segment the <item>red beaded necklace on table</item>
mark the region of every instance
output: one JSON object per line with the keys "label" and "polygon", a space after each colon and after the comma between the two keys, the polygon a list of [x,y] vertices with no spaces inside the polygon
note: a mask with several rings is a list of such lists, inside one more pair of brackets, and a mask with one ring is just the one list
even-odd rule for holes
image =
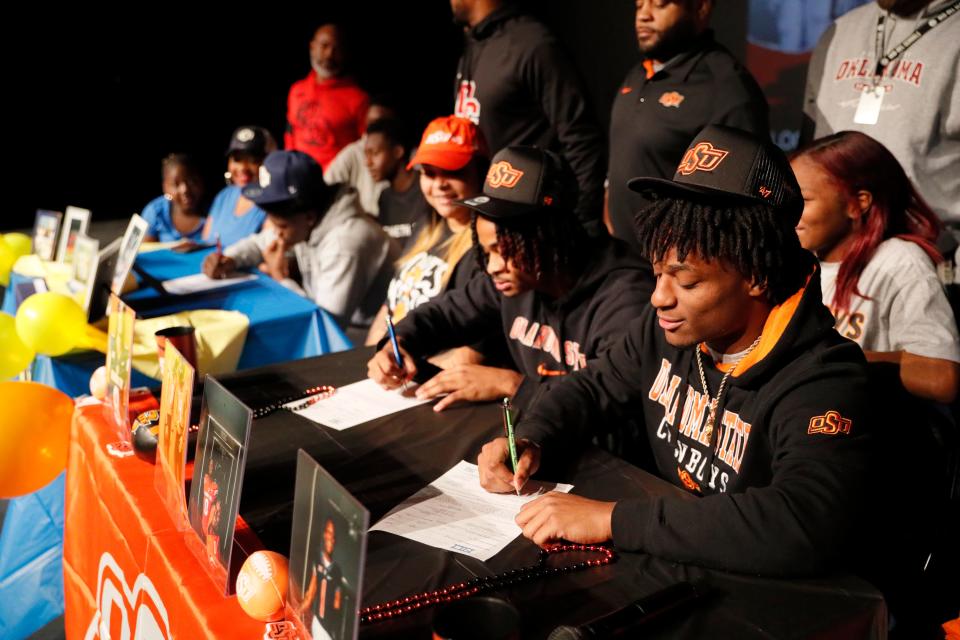
{"label": "red beaded necklace on table", "polygon": [[[617,556],[613,550],[599,545],[560,544],[547,549],[541,549],[537,563],[524,567],[510,570],[494,576],[475,577],[470,580],[432,591],[416,594],[364,608],[360,610],[360,623],[379,622],[407,614],[428,606],[456,601],[486,591],[495,590],[537,578],[583,570],[588,568],[603,566],[614,562]],[[558,567],[549,567],[545,565],[548,556],[566,552],[584,552],[601,554],[600,558]]]}
{"label": "red beaded necklace on table", "polygon": [[[336,391],[335,387],[328,385],[320,385],[306,389],[303,393],[289,396],[277,401],[253,410],[253,419],[257,419],[262,418],[278,410],[283,409],[293,412],[301,410],[306,408],[320,400],[330,397]],[[302,403],[289,407],[283,405],[302,399],[306,399]]]}

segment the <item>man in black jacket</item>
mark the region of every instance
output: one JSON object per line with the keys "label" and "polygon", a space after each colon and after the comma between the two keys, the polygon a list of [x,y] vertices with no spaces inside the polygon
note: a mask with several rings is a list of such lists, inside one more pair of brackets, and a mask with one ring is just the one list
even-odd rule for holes
{"label": "man in black jacket", "polygon": [[718,124],[735,127],[760,136],[768,135],[767,101],[751,75],[723,46],[715,42],[708,26],[714,0],[637,0],[635,25],[638,47],[644,59],[629,71],[614,99],[611,113],[607,207],[613,235],[639,250],[633,224],[634,215],[647,203],[641,195],[628,188],[627,181],[634,176],[670,177],[691,140],[707,125]]}
{"label": "man in black jacket", "polygon": [[481,195],[461,202],[475,211],[476,251],[487,273],[478,273],[465,287],[454,289],[411,311],[396,327],[405,369],[398,368],[390,343],[384,344],[368,365],[369,377],[390,389],[417,374],[416,361],[446,349],[476,343],[485,337],[503,333],[515,371],[473,364],[457,366],[439,373],[420,387],[417,396],[429,398],[448,393],[434,408],[439,411],[456,401],[475,401],[514,396],[517,406],[528,406],[548,382],[583,368],[613,343],[629,321],[644,312],[652,287],[652,277],[620,242],[607,238],[584,239],[570,210],[574,199],[573,180],[557,155],[532,147],[508,147],[494,157]]}
{"label": "man in black jacket", "polygon": [[819,278],[812,256],[801,248],[794,230],[803,207],[798,185],[781,150],[735,129],[707,127],[691,144],[672,181],[648,178],[631,181],[631,187],[644,190],[655,203],[637,215],[637,231],[643,251],[653,264],[657,285],[646,313],[631,323],[623,337],[585,371],[568,377],[545,392],[517,427],[523,449],[516,476],[505,467],[505,438],[486,444],[479,458],[481,484],[490,491],[514,491],[538,468],[541,455],[562,458],[579,450],[593,426],[641,412],[657,469],[664,478],[701,498],[689,501],[673,496],[650,496],[607,502],[551,493],[527,504],[516,518],[525,535],[541,545],[561,539],[584,543],[613,539],[615,546],[709,567],[765,575],[808,573],[829,570],[856,540],[852,535],[868,486],[874,446],[864,357],[856,345],[838,336],[832,316],[821,301]]}
{"label": "man in black jacket", "polygon": [[534,145],[559,152],[575,172],[580,195],[575,210],[582,225],[590,234],[600,232],[601,224],[605,153],[603,136],[587,102],[577,72],[555,37],[544,25],[524,14],[508,0],[450,0],[454,19],[466,29],[465,49],[458,65],[455,87],[455,115],[469,118],[480,127],[492,153],[511,145]]}

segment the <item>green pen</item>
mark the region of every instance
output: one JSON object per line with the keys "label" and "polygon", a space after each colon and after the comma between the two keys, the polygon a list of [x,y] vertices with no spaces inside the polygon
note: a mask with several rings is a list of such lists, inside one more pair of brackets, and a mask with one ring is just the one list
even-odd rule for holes
{"label": "green pen", "polygon": [[[513,473],[516,474],[518,462],[513,422],[511,411],[511,405],[509,397],[504,397],[502,403],[504,426],[508,443]],[[515,489],[518,496],[520,495],[520,489],[515,484]]]}

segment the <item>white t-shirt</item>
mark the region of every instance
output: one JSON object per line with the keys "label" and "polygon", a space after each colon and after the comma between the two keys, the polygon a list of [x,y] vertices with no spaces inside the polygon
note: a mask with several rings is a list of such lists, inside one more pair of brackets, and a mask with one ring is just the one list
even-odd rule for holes
{"label": "white t-shirt", "polygon": [[857,288],[865,297],[852,293],[848,312],[838,312],[832,304],[840,263],[820,262],[823,301],[837,317],[836,328],[841,335],[858,343],[866,351],[890,352],[905,351],[915,355],[960,362],[960,341],[954,316],[938,278],[934,264],[926,253],[915,243],[892,237],[881,243],[861,274]]}

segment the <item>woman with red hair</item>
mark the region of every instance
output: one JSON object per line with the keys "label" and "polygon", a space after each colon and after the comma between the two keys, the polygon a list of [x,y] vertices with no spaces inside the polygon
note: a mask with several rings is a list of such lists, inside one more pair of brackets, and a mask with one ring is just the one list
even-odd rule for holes
{"label": "woman with red hair", "polygon": [[791,162],[804,198],[804,211],[796,229],[802,245],[820,259],[823,300],[836,317],[838,332],[861,345],[869,361],[897,363],[904,388],[917,396],[949,404],[956,397],[960,376],[960,346],[955,319],[938,278],[935,264],[942,259],[934,244],[941,224],[911,183],[897,160],[882,144],[860,132],[845,131],[817,140],[794,154]]}

